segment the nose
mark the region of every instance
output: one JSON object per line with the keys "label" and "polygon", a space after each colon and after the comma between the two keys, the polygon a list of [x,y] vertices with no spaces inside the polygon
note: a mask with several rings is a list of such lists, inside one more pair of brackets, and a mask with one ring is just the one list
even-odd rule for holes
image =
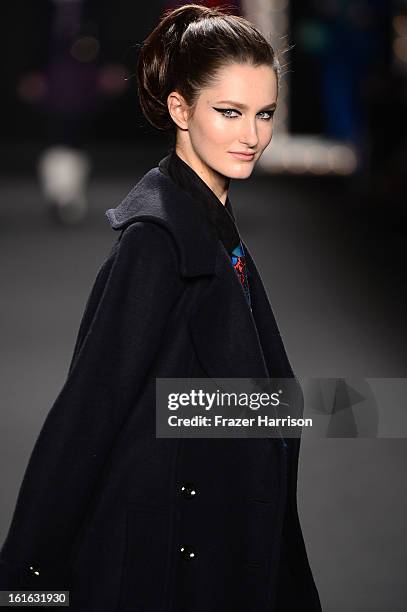
{"label": "nose", "polygon": [[240,142],[248,147],[254,147],[258,144],[259,140],[257,130],[256,119],[251,119],[249,116],[246,120],[241,123],[241,132],[239,140]]}

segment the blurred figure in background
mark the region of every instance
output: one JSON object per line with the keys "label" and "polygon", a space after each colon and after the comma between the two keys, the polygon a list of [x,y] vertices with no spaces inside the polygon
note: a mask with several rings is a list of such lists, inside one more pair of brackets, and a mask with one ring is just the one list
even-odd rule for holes
{"label": "blurred figure in background", "polygon": [[105,97],[121,95],[127,87],[125,66],[115,64],[105,64],[101,60],[98,20],[98,4],[92,0],[46,0],[50,6],[46,55],[47,59],[42,70],[29,71],[22,75],[18,88],[19,96],[28,103],[35,104],[46,114],[46,147],[40,157],[38,165],[39,178],[45,201],[53,218],[65,224],[74,224],[84,219],[88,210],[87,186],[92,162],[84,148],[87,129]]}
{"label": "blurred figure in background", "polygon": [[380,63],[384,61],[384,50],[386,46],[386,29],[384,25],[390,19],[390,7],[386,0],[327,0],[323,2],[311,1],[308,12],[311,16],[301,20],[298,25],[298,40],[303,49],[317,58],[320,69],[321,96],[325,133],[330,138],[351,142],[357,148],[361,169],[367,163],[370,146],[366,111],[367,97],[369,83]]}

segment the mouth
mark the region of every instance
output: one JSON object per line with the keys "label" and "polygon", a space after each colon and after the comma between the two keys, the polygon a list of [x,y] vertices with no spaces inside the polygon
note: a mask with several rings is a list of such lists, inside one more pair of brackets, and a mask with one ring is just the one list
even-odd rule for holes
{"label": "mouth", "polygon": [[238,159],[245,161],[252,161],[255,155],[255,153],[249,153],[233,152],[229,152],[231,155]]}

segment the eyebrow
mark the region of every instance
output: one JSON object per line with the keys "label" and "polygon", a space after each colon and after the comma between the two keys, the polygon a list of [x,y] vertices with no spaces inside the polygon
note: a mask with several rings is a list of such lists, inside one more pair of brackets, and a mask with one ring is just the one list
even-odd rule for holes
{"label": "eyebrow", "polygon": [[[229,100],[223,100],[215,102],[215,104],[229,104],[236,107],[243,109],[241,110],[246,110],[248,109],[247,105]],[[272,103],[272,104],[264,106],[259,112],[260,112],[264,110],[272,109],[276,108],[276,102]]]}

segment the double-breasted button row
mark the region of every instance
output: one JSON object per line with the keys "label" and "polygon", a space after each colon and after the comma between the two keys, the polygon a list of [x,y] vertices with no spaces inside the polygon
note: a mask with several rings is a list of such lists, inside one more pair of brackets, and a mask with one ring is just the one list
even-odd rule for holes
{"label": "double-breasted button row", "polygon": [[[197,558],[197,548],[190,544],[184,544],[179,546],[179,551],[182,558],[187,561],[191,561]],[[184,498],[189,500],[195,498],[198,492],[197,486],[192,482],[186,482],[181,485],[180,490]]]}

